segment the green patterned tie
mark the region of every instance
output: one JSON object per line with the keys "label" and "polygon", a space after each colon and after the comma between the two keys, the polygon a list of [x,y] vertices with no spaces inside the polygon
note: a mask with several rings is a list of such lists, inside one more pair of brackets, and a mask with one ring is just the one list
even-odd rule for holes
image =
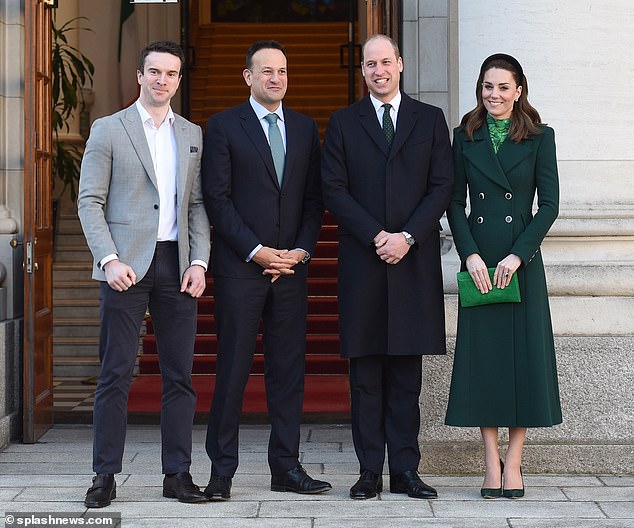
{"label": "green patterned tie", "polygon": [[280,130],[277,124],[278,114],[270,113],[264,117],[269,125],[268,134],[269,132],[269,142],[273,159],[279,185],[282,186],[283,177],[285,162],[285,151]]}
{"label": "green patterned tie", "polygon": [[394,135],[394,127],[393,122],[390,115],[390,109],[392,108],[392,104],[386,103],[382,105],[384,107],[383,120],[383,129],[388,145],[391,146]]}

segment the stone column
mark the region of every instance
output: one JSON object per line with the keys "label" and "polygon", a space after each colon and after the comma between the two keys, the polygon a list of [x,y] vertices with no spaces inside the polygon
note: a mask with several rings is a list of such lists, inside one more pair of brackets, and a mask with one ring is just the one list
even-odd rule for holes
{"label": "stone column", "polygon": [[21,259],[17,258],[21,245],[14,249],[10,245],[11,240],[22,238],[23,220],[24,134],[24,8],[23,1],[11,0],[0,0],[0,305],[0,449],[7,445],[10,439],[19,435],[21,383],[20,385],[22,327],[21,314],[15,314],[14,300],[22,297],[21,282]]}

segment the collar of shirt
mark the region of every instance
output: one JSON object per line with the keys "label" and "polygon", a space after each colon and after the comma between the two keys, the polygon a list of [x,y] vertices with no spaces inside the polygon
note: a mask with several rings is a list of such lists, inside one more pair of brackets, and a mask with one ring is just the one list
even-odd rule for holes
{"label": "collar of shirt", "polygon": [[146,124],[149,119],[150,123],[149,124],[154,128],[158,128],[163,125],[167,121],[171,125],[173,125],[175,119],[174,114],[170,106],[168,107],[168,111],[166,115],[166,118],[160,126],[158,127],[155,126],[152,117],[142,104],[138,98],[135,104],[140,116],[143,123]]}
{"label": "collar of shirt", "polygon": [[280,130],[284,146],[286,149],[286,138],[285,123],[282,105],[281,101],[276,110],[272,112],[259,103],[251,95],[249,101],[255,113],[268,141],[268,130],[269,126],[267,121],[263,118],[269,114],[274,112],[278,117],[278,127]]}
{"label": "collar of shirt", "polygon": [[[392,119],[395,132],[396,130],[398,112],[402,98],[402,95],[400,91],[398,91],[394,98],[386,103],[388,103],[392,105],[390,112]],[[379,100],[370,93],[370,100],[375,109],[376,114],[380,125],[382,126],[382,122],[384,109],[383,106],[384,102]]]}

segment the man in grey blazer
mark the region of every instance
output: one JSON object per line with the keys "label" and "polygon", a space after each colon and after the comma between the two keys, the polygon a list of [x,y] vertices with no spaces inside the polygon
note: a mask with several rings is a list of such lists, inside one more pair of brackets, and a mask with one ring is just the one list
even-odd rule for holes
{"label": "man in grey blazer", "polygon": [[140,327],[148,306],[156,334],[163,388],[161,417],[163,496],[186,502],[201,502],[206,500],[190,476],[192,428],[196,399],[191,377],[196,327],[197,299],[205,289],[205,273],[210,251],[210,227],[202,199],[200,179],[202,136],[200,128],[172,112],[170,102],[179,85],[184,57],[181,48],[173,42],[161,41],[150,44],[142,51],[137,77],[141,92],[138,101],[127,109],[94,121],[83,159],[79,187],[78,208],[82,227],[94,259],[93,278],[101,282],[101,324],[100,353],[101,369],[94,401],[93,485],[86,493],[85,506],[91,508],[107,506],[116,495],[115,473],[121,472],[127,419],[127,400],[138,348]]}

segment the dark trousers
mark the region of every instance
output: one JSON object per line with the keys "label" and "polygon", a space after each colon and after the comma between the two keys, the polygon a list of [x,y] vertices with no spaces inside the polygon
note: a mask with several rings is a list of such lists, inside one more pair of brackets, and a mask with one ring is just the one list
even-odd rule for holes
{"label": "dark trousers", "polygon": [[272,283],[265,277],[258,279],[243,279],[216,277],[214,281],[215,317],[217,325],[218,349],[216,384],[209,419],[206,441],[206,450],[212,462],[212,471],[220,476],[232,477],[238,466],[238,433],[244,392],[252,365],[260,320],[263,330],[264,373],[268,411],[271,427],[268,451],[268,461],[272,474],[284,473],[298,464],[300,428],[303,404],[306,337],[307,290],[304,276],[283,277]]}
{"label": "dark trousers", "polygon": [[163,474],[188,471],[191,461],[192,428],[196,399],[191,376],[196,328],[197,301],[189,295],[180,291],[177,243],[158,243],[151,266],[143,279],[125,292],[116,292],[104,282],[101,286],[101,327],[100,350],[101,370],[95,395],[93,423],[93,470],[97,473],[117,473],[121,471],[127,422],[127,409],[128,395],[138,350],[140,327],[148,306],[151,314],[157,343],[162,382],[161,430]]}
{"label": "dark trousers", "polygon": [[382,474],[385,455],[385,448],[387,444],[389,471],[394,475],[409,470],[417,470],[420,459],[418,440],[420,421],[419,398],[422,379],[422,356],[367,356],[350,359],[351,413],[353,440],[361,471],[368,470],[378,474]]}

